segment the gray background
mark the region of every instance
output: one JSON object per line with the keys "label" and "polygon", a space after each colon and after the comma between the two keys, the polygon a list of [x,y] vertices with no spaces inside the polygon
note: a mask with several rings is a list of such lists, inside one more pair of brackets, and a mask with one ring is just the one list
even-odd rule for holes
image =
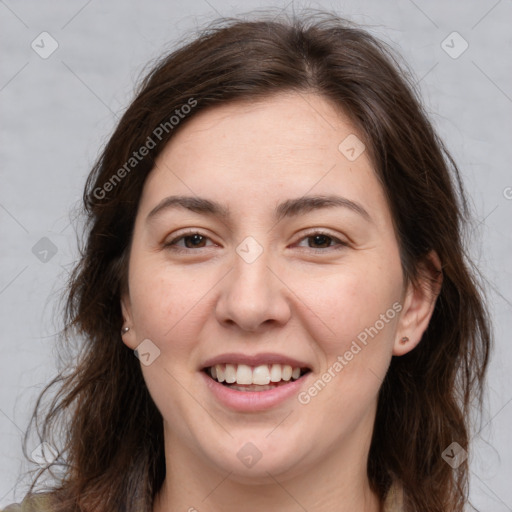
{"label": "gray background", "polygon": [[[1,243],[0,300],[1,321],[0,356],[0,507],[21,498],[25,487],[17,476],[27,467],[22,459],[21,438],[37,394],[56,372],[58,354],[53,342],[60,325],[57,297],[77,256],[74,228],[69,215],[81,195],[86,175],[123,109],[132,97],[133,85],[149,61],[172,47],[189,30],[217,17],[243,14],[255,8],[278,7],[297,12],[303,7],[326,8],[371,27],[371,31],[395,46],[410,65],[420,83],[425,102],[439,132],[460,165],[476,218],[469,249],[489,283],[489,303],[495,322],[496,349],[491,364],[488,395],[483,422],[474,434],[471,464],[471,494],[474,504],[486,512],[512,511],[512,406],[511,283],[510,255],[512,251],[510,220],[512,209],[511,141],[512,87],[512,1],[417,1],[277,2],[206,0],[136,2],[106,1],[0,1],[0,39],[2,47],[0,75],[1,135],[0,229]],[[47,31],[59,46],[46,60],[30,47],[33,40],[42,47],[40,32]],[[465,44],[458,36],[447,39],[449,55],[440,45],[455,30],[470,46],[457,58],[452,58]],[[49,39],[45,39],[45,51],[51,48]]]}

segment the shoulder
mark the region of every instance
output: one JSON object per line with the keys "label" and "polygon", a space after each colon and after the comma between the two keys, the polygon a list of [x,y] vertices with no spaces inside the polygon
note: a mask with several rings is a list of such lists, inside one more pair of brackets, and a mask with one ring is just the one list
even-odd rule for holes
{"label": "shoulder", "polygon": [[7,507],[0,510],[0,512],[52,512],[50,495],[47,493],[38,493],[26,497],[21,503],[8,505]]}

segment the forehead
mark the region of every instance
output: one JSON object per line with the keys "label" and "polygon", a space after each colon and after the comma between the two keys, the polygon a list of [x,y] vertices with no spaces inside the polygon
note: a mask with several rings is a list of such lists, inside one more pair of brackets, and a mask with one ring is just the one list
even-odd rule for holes
{"label": "forehead", "polygon": [[321,194],[339,193],[364,203],[368,210],[388,209],[383,192],[365,150],[357,156],[364,146],[350,121],[334,104],[315,94],[292,93],[277,95],[264,100],[223,104],[195,114],[175,135],[157,159],[155,168],[147,179],[142,201],[149,209],[168,194],[182,194],[208,196],[225,203],[238,203],[241,208],[249,208],[268,203],[274,204],[284,196],[299,197],[308,193]]}
{"label": "forehead", "polygon": [[[310,156],[317,161],[320,152],[328,152],[323,156],[327,159],[332,150],[338,151],[339,137],[345,133],[349,135],[355,131],[348,119],[334,104],[316,94],[306,93],[284,93],[256,101],[239,101],[208,108],[193,117],[184,128],[173,137],[164,152],[163,156],[170,153],[182,155],[193,148],[199,151],[204,148],[212,149],[210,141],[214,137],[217,148],[217,158],[221,160],[224,153],[226,159],[248,160],[248,156],[256,162],[269,156],[306,158]],[[193,156],[201,159],[200,153]]]}

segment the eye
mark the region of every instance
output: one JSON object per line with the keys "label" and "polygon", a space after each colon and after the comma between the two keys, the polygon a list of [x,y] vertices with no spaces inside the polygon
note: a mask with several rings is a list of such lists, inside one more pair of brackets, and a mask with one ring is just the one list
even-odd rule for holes
{"label": "eye", "polygon": [[[196,231],[190,231],[179,236],[164,244],[164,247],[177,252],[187,252],[194,249],[201,249],[215,245],[208,236]],[[326,249],[338,250],[348,246],[348,244],[340,239],[322,231],[317,231],[308,234],[301,239],[297,246],[304,247],[320,252],[326,252]]]}
{"label": "eye", "polygon": [[340,249],[347,246],[347,243],[325,232],[318,231],[310,233],[303,237],[298,245],[304,247],[303,240],[307,243],[306,247],[320,251],[325,253],[324,249],[329,249],[331,248],[335,250]]}
{"label": "eye", "polygon": [[[164,244],[164,247],[180,252],[181,251],[186,251],[190,249],[199,249],[207,247],[206,242],[211,239],[205,235],[199,232],[192,231],[187,233],[182,234],[169,242]],[[211,246],[216,244],[210,244]]]}

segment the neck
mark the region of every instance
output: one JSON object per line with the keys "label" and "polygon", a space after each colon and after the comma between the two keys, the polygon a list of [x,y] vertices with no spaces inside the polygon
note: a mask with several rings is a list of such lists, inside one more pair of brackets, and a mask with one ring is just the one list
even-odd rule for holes
{"label": "neck", "polygon": [[166,456],[167,476],[155,501],[153,512],[169,512],[179,510],[191,512],[201,512],[205,510],[212,512],[259,512],[263,509],[285,512],[295,512],[302,509],[311,512],[379,512],[381,507],[378,497],[370,488],[366,470],[366,461],[369,444],[362,446],[360,442],[346,443],[344,449],[331,452],[322,458],[317,464],[306,467],[301,467],[301,471],[286,471],[280,474],[273,474],[269,471],[262,472],[249,481],[231,472],[222,470],[209,464],[192,453],[183,449],[183,444],[176,439],[172,442],[166,442]]}

